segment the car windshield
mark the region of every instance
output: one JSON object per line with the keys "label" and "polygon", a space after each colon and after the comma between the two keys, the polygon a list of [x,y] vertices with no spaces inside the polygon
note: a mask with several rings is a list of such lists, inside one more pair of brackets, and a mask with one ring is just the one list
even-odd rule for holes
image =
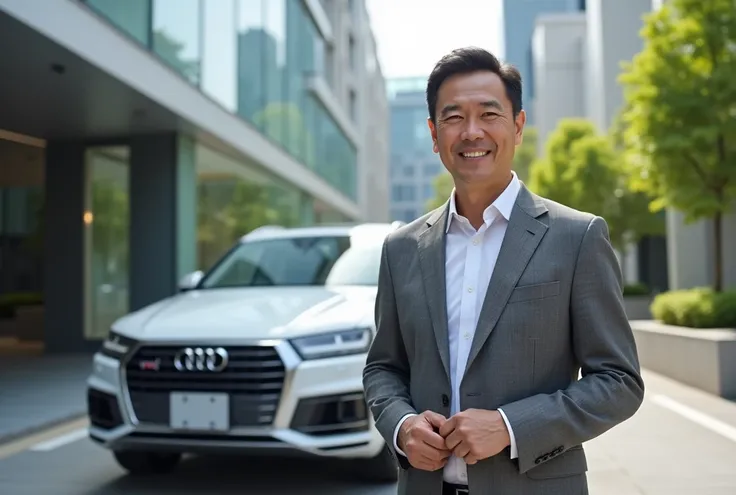
{"label": "car windshield", "polygon": [[206,276],[201,285],[202,289],[233,287],[279,286],[296,286],[377,285],[382,240],[363,240],[356,242],[348,236],[278,238],[242,242],[231,251]]}

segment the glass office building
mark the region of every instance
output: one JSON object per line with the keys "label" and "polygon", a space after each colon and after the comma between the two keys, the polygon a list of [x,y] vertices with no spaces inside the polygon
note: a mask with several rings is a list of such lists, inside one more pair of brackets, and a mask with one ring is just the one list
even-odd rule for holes
{"label": "glass office building", "polygon": [[434,180],[445,171],[438,155],[434,153],[431,135],[427,123],[428,113],[425,95],[427,80],[424,76],[416,78],[398,78],[387,81],[387,86],[390,110],[391,128],[390,153],[391,215],[394,220],[410,222],[427,213],[429,201],[435,197]]}
{"label": "glass office building", "polygon": [[[365,134],[371,125],[386,119],[372,86],[383,83],[363,2],[324,0],[56,0],[40,4],[23,0],[0,0],[0,44],[25,48],[6,53],[0,63],[0,187],[0,330],[20,339],[41,340],[49,352],[82,350],[96,347],[116,318],[172,294],[180,277],[196,269],[207,269],[241,236],[264,224],[291,226],[350,221],[389,220],[373,214],[369,204],[388,200],[377,196],[388,186],[370,188],[366,180]],[[370,166],[387,169],[388,151],[372,143]],[[35,307],[37,325],[3,325],[4,320],[24,318]]]}

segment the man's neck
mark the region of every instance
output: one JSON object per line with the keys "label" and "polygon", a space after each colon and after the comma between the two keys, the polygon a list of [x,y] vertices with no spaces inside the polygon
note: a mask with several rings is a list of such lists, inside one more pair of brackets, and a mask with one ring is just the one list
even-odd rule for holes
{"label": "man's neck", "polygon": [[468,219],[468,220],[477,231],[484,222],[483,214],[488,207],[493,204],[513,180],[513,175],[509,174],[508,178],[499,182],[492,184],[474,184],[458,183],[455,187],[455,200],[458,213]]}

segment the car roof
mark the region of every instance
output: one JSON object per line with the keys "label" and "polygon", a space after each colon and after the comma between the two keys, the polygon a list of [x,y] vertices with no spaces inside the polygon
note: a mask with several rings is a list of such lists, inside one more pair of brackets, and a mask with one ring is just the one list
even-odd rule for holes
{"label": "car roof", "polygon": [[396,221],[391,223],[350,223],[312,226],[306,227],[286,227],[275,225],[262,226],[241,237],[240,242],[251,242],[257,240],[314,237],[360,237],[364,236],[371,237],[382,240],[391,232],[406,224],[403,222]]}

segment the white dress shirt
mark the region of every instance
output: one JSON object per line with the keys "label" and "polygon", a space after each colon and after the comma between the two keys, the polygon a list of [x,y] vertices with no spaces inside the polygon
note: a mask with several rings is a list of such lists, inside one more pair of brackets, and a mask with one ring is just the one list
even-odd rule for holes
{"label": "white dress shirt", "polygon": [[[454,189],[450,199],[447,227],[445,276],[446,274],[446,298],[448,321],[451,383],[452,389],[451,416],[460,412],[459,389],[467,362],[480,313],[507,227],[520,187],[519,179],[514,172],[512,180],[499,197],[483,213],[484,224],[476,231],[466,218],[457,213]],[[452,455],[448,460],[443,472],[445,482],[467,486],[467,466],[463,460]],[[517,446],[511,426],[503,411],[499,411],[510,433],[512,459],[518,457]],[[399,454],[406,455],[397,447],[398,430],[410,414],[401,419],[394,433],[394,447]]]}

